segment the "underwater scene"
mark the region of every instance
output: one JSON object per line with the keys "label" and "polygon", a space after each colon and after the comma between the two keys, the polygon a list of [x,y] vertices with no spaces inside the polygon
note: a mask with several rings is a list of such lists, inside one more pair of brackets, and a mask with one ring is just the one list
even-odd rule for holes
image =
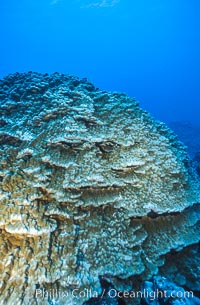
{"label": "underwater scene", "polygon": [[196,0],[100,0],[0,0],[1,61],[0,72],[0,305],[200,305],[200,100],[199,96],[200,80],[200,2]]}

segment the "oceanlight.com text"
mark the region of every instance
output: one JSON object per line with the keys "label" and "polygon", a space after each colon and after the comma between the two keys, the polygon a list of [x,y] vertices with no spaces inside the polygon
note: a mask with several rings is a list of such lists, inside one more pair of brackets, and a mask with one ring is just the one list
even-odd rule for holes
{"label": "oceanlight.com text", "polygon": [[165,290],[161,291],[157,289],[154,291],[150,291],[146,289],[139,291],[131,290],[133,291],[118,291],[114,288],[109,290],[104,289],[99,295],[99,292],[94,290],[85,288],[81,290],[78,288],[74,288],[76,289],[70,290],[51,289],[45,290],[47,289],[35,289],[35,299],[49,299],[53,300],[66,299],[66,301],[68,297],[76,299],[104,298],[107,294],[111,299],[117,297],[126,299],[143,298],[147,298],[151,300],[166,298],[182,299],[189,298],[193,298],[193,291],[186,291],[182,290],[178,291],[177,290],[171,291]]}

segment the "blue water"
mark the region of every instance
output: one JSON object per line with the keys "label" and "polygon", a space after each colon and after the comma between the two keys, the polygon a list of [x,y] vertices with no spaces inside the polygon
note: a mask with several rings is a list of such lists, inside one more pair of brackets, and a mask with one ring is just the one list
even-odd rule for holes
{"label": "blue water", "polygon": [[167,122],[185,120],[199,125],[200,109],[200,9],[200,1],[195,0],[68,0],[0,0],[0,35],[1,39],[0,56],[0,77],[13,72],[34,71],[51,73],[55,71],[72,74],[82,77],[87,77],[98,87],[108,90],[124,92],[139,99],[141,106],[151,112],[156,118]]}

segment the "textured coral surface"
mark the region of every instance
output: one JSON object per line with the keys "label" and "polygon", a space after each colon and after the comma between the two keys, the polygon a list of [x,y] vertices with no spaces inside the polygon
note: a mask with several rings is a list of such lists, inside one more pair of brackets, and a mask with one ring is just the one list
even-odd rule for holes
{"label": "textured coral surface", "polygon": [[[95,88],[88,80],[56,73],[49,75],[30,72],[22,74],[17,73],[0,80],[0,234],[0,304],[16,305],[25,304],[57,304],[80,305],[92,296],[82,292],[92,288],[92,293],[101,293],[100,277],[108,278],[111,283],[120,286],[120,280],[136,275],[146,279],[157,273],[159,268],[165,264],[165,256],[173,250],[180,251],[186,247],[198,243],[200,234],[199,217],[199,187],[183,146],[165,125],[152,119],[150,115],[140,108],[137,101],[123,94],[106,92]],[[56,303],[52,301],[53,297],[50,292],[65,292],[64,296],[54,296]]]}

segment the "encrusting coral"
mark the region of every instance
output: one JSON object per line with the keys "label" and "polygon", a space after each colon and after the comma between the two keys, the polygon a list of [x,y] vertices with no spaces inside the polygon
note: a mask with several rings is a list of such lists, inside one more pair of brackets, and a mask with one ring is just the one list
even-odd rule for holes
{"label": "encrusting coral", "polygon": [[[154,120],[149,114],[140,108],[137,101],[123,94],[106,92],[97,89],[87,80],[57,73],[52,75],[29,72],[9,75],[0,81],[0,212],[0,271],[1,275],[0,292],[0,303],[9,305],[14,304],[58,304],[79,305],[93,296],[82,292],[92,288],[92,294],[101,293],[100,276],[123,279],[138,274],[146,280],[158,272],[158,268],[165,263],[165,256],[173,249],[179,251],[187,246],[198,243],[200,236],[199,186],[184,148],[173,133],[163,124]],[[54,295],[55,303],[51,291],[65,292],[63,296]]]}

